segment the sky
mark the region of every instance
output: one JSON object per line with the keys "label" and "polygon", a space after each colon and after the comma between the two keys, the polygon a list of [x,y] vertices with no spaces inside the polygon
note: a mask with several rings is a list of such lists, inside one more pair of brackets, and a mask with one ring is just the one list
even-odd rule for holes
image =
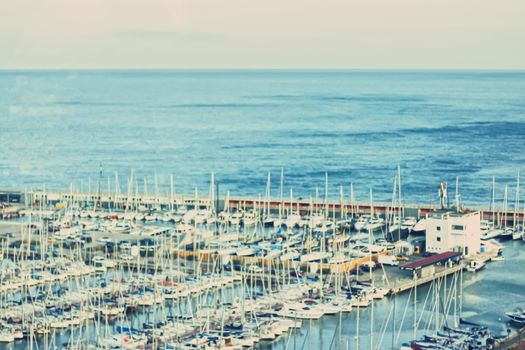
{"label": "sky", "polygon": [[261,0],[0,0],[0,69],[97,68],[195,68],[280,68],[423,69],[525,69],[525,0]]}

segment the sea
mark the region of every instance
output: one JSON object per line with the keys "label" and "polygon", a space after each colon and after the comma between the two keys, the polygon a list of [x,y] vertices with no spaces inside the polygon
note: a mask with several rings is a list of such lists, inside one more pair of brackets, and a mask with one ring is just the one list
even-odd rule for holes
{"label": "sea", "polygon": [[489,206],[492,195],[492,176],[496,177],[496,198],[503,201],[504,189],[508,184],[509,201],[515,193],[516,176],[525,163],[525,71],[428,71],[278,70],[187,71],[183,70],[52,70],[47,71],[0,71],[0,188],[9,189],[94,190],[101,181],[103,191],[110,177],[110,187],[115,187],[117,177],[122,191],[133,171],[140,190],[167,192],[172,175],[177,193],[208,193],[212,171],[222,194],[265,196],[268,172],[271,177],[271,196],[281,196],[280,173],[284,172],[283,194],[306,198],[324,192],[325,173],[328,173],[329,197],[339,198],[341,185],[346,198],[352,182],[356,200],[368,201],[372,189],[374,201],[391,201],[397,165],[401,168],[402,191],[405,202],[437,204],[439,183],[446,182],[453,193],[457,177],[462,203]]}
{"label": "sea", "polygon": [[[368,201],[371,189],[374,201],[390,201],[398,165],[401,171],[403,200],[410,203],[437,204],[439,183],[447,183],[454,192],[457,178],[462,203],[467,206],[490,206],[494,179],[495,204],[502,206],[506,185],[510,207],[515,203],[516,179],[525,164],[525,72],[505,71],[273,70],[188,71],[174,70],[57,70],[53,71],[0,71],[0,189],[23,189],[92,190],[101,183],[103,192],[109,177],[113,187],[118,179],[123,191],[132,172],[141,191],[168,192],[171,175],[178,193],[208,193],[212,172],[220,187],[220,194],[265,196],[268,172],[271,177],[271,195],[279,197],[281,168],[284,174],[283,194],[306,198],[324,193],[325,177],[327,173],[329,197],[338,198],[341,186],[348,199],[351,183],[357,200]],[[304,322],[303,328],[274,342],[258,345],[262,349],[389,349],[397,347],[412,336],[411,295],[407,292],[396,297],[398,327],[392,332],[392,297],[380,301],[371,309],[361,310],[359,327],[356,313],[323,317],[320,321]],[[462,303],[464,317],[476,317],[506,330],[504,312],[525,305],[524,242],[504,242],[505,261],[492,263],[476,274],[465,274]],[[418,305],[424,305],[427,287],[423,287],[418,296]],[[8,348],[24,348],[15,344]]]}

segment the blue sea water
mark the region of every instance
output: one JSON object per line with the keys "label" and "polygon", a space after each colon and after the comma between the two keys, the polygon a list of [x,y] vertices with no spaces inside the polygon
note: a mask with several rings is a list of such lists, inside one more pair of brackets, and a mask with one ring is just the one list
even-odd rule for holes
{"label": "blue sea water", "polygon": [[140,179],[147,176],[148,190],[152,191],[155,172],[161,191],[167,191],[169,175],[173,173],[178,192],[192,193],[197,186],[201,193],[208,191],[210,172],[215,172],[222,193],[228,190],[234,195],[264,195],[267,172],[272,172],[272,195],[278,195],[280,167],[285,168],[285,194],[291,187],[297,196],[307,197],[313,195],[316,187],[324,188],[324,173],[328,171],[331,196],[337,197],[340,185],[344,185],[347,196],[349,183],[353,182],[358,200],[368,200],[369,188],[373,188],[375,200],[390,200],[397,164],[401,165],[404,196],[407,200],[428,203],[430,195],[436,203],[437,187],[440,182],[454,183],[458,175],[463,202],[486,205],[490,202],[491,177],[496,175],[498,196],[503,196],[503,183],[513,186],[517,172],[525,163],[525,72],[399,71],[89,71],[0,71],[0,183],[2,188],[42,188],[68,189],[72,181],[78,189],[82,179],[85,190],[89,179],[95,184],[101,163],[104,178],[117,172],[123,185],[133,168]]}

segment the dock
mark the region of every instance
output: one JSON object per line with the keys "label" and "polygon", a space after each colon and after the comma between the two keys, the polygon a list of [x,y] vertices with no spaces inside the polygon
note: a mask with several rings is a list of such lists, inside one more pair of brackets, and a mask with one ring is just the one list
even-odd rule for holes
{"label": "dock", "polygon": [[[347,214],[356,216],[367,214],[383,215],[402,210],[405,216],[422,217],[434,210],[439,209],[438,205],[427,205],[419,203],[403,203],[401,207],[383,201],[373,202],[357,201],[349,202],[343,199],[322,199],[286,198],[242,196],[221,197],[217,195],[205,196],[188,194],[166,195],[124,194],[73,192],[47,190],[43,191],[36,190],[30,191],[0,190],[0,202],[16,205],[34,206],[36,209],[40,206],[54,206],[58,208],[64,208],[73,203],[81,203],[88,204],[94,208],[116,209],[144,207],[151,208],[175,208],[179,206],[184,206],[192,208],[202,207],[213,208],[218,211],[229,209],[264,210],[274,214],[280,211],[294,211],[304,215],[312,211],[324,210],[327,216],[340,218]],[[511,225],[515,222],[523,222],[525,214],[522,210],[517,212],[510,208],[505,211],[501,210],[496,211],[484,206],[469,206],[470,210],[479,211],[483,220],[494,220]],[[0,215],[5,211],[14,212],[13,206],[0,209]]]}
{"label": "dock", "polygon": [[395,280],[389,282],[391,293],[396,294],[404,292],[413,288],[421,286],[431,282],[456,273],[461,271],[465,266],[463,263],[459,263],[450,267],[443,267],[436,268],[436,273],[426,276],[417,278],[403,277],[399,277]]}

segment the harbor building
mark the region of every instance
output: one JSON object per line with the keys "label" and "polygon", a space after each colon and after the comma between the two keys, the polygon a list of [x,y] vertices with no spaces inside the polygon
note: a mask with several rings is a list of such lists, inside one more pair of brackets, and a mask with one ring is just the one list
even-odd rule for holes
{"label": "harbor building", "polygon": [[464,256],[470,256],[479,253],[481,244],[480,215],[480,211],[464,212],[460,212],[452,210],[439,210],[427,214],[426,241],[426,251],[430,253],[441,253],[449,251],[460,253]]}

